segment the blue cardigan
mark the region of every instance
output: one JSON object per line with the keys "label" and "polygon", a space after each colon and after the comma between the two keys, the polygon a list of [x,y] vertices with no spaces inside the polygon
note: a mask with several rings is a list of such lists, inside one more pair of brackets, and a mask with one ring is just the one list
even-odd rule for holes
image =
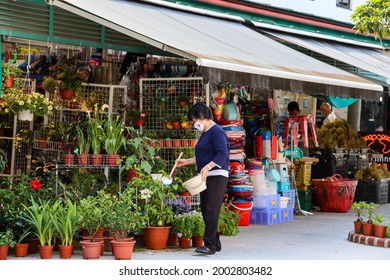
{"label": "blue cardigan", "polygon": [[[230,148],[230,144],[226,134],[222,128],[218,125],[214,125],[207,131],[202,134],[195,148],[195,152],[196,164],[198,169],[198,173],[200,173],[201,169],[212,161],[217,165],[209,173],[209,175],[214,175],[223,174],[228,175],[229,169]],[[220,170],[226,170],[223,172],[216,172]]]}

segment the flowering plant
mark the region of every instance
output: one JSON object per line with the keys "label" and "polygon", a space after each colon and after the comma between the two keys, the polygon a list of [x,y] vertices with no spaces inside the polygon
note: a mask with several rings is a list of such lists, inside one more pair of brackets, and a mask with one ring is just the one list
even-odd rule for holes
{"label": "flowering plant", "polygon": [[30,184],[31,188],[34,190],[39,190],[42,186],[42,184],[39,179],[35,179],[31,181]]}
{"label": "flowering plant", "polygon": [[[95,155],[100,154],[103,142],[104,131],[103,127],[105,122],[105,120],[99,113],[97,104],[95,104],[94,116],[93,114],[93,117],[89,111],[88,114],[88,120],[87,118],[88,126],[88,133],[91,140],[91,144],[92,150]],[[101,108],[102,112],[104,109],[108,107],[107,105],[103,105]]]}
{"label": "flowering plant", "polygon": [[32,131],[22,129],[15,135],[13,143],[14,147],[16,148],[18,152],[20,152],[23,146],[28,147],[33,141],[33,135]]}
{"label": "flowering plant", "polygon": [[12,113],[16,114],[23,110],[30,110],[30,112],[37,116],[51,115],[54,107],[54,103],[47,98],[45,98],[42,94],[35,92],[28,94],[24,93],[22,89],[18,89],[13,91],[9,91],[8,93],[3,95],[3,102],[1,105],[4,109],[4,113]]}
{"label": "flowering plant", "polygon": [[193,216],[189,213],[181,213],[183,214],[176,215],[173,222],[173,226],[174,232],[178,233],[182,237],[187,238],[191,238],[193,235],[194,225]]}

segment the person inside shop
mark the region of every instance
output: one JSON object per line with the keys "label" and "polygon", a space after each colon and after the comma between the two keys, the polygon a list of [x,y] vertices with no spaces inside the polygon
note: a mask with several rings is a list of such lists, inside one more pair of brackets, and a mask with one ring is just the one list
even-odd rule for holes
{"label": "person inside shop", "polygon": [[288,103],[287,109],[289,113],[290,116],[295,116],[300,115],[301,111],[299,107],[299,105],[296,101],[292,101]]}
{"label": "person inside shop", "polygon": [[332,122],[332,123],[336,120],[337,116],[336,115],[332,110],[332,108],[330,104],[326,102],[325,102],[321,104],[320,109],[321,113],[326,117],[324,118],[322,127],[323,126],[328,122]]}
{"label": "person inside shop", "polygon": [[226,134],[222,128],[212,120],[212,114],[208,106],[203,103],[196,103],[190,109],[188,113],[188,118],[194,122],[194,127],[203,133],[195,147],[195,157],[184,159],[180,159],[176,160],[178,167],[192,164],[196,164],[198,172],[206,183],[207,188],[200,193],[200,203],[203,219],[205,223],[204,246],[198,248],[194,251],[201,254],[211,255],[221,251],[221,244],[218,232],[218,223],[220,211],[227,188],[229,173],[229,167],[230,145]]}

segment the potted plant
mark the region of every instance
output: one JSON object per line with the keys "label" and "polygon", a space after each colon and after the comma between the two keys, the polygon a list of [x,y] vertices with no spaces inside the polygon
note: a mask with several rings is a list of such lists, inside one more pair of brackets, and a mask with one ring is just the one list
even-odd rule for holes
{"label": "potted plant", "polygon": [[124,167],[122,167],[128,171],[128,182],[135,176],[130,172],[134,172],[133,170],[138,168],[140,170],[150,175],[152,171],[152,166],[154,163],[154,158],[157,152],[158,152],[158,148],[151,143],[155,140],[149,138],[145,136],[141,136],[135,129],[131,127],[127,127],[127,132],[131,138],[126,140],[126,147],[125,151],[128,155],[124,161]]}
{"label": "potted plant", "polygon": [[374,226],[374,235],[377,237],[384,238],[386,234],[387,226],[386,227],[383,223],[388,219],[388,217],[383,215],[379,215],[378,213],[374,212],[373,218]]}
{"label": "potted plant", "polygon": [[171,115],[169,120],[171,121],[173,129],[175,130],[179,130],[181,126],[180,127],[181,116],[178,114],[173,114]]}
{"label": "potted plant", "polygon": [[13,65],[7,64],[3,64],[2,69],[2,74],[3,72],[5,86],[8,88],[10,88],[13,86],[15,78],[16,78],[20,77],[23,72],[23,70]]}
{"label": "potted plant", "polygon": [[135,203],[135,190],[130,188],[119,194],[118,199],[114,201],[114,203],[110,213],[110,217],[108,225],[110,232],[110,236],[112,237],[111,244],[112,251],[115,259],[131,259],[135,241],[133,238],[129,238],[130,233],[134,232],[137,228],[145,226],[140,211],[137,210],[137,206]]}
{"label": "potted plant", "polygon": [[369,203],[365,202],[364,201],[363,206],[366,209],[368,218],[366,222],[365,220],[363,223],[363,234],[369,236],[375,235],[374,234],[374,230],[373,215],[375,211],[375,209],[380,205],[372,202]]}
{"label": "potted plant", "polygon": [[61,203],[58,206],[57,214],[52,216],[52,217],[56,232],[61,240],[61,245],[59,245],[60,257],[66,259],[71,257],[72,255],[74,244],[73,239],[74,241],[74,236],[78,229],[77,211],[77,207],[75,203],[68,199],[65,205]]}
{"label": "potted plant", "polygon": [[54,103],[40,93],[34,92],[30,94],[24,93],[22,89],[11,91],[2,96],[3,100],[9,111],[13,113],[18,115],[19,120],[25,120],[32,121],[34,115],[37,116],[51,115],[54,108]]}
{"label": "potted plant", "polygon": [[355,233],[361,233],[362,231],[362,225],[363,219],[362,217],[364,209],[365,211],[364,203],[366,202],[362,201],[358,201],[360,202],[354,201],[351,207],[353,210],[357,218],[354,222],[354,227]]}
{"label": "potted plant", "polygon": [[50,203],[50,201],[45,202],[38,198],[38,203],[31,197],[31,206],[23,204],[26,212],[26,221],[30,223],[32,227],[33,231],[38,238],[40,243],[39,252],[40,250],[40,258],[45,259],[51,258],[54,247],[53,243],[55,231],[55,227],[53,221],[53,217],[57,215],[57,210],[59,205],[59,201],[57,201],[53,204]]}
{"label": "potted plant", "polygon": [[230,204],[222,204],[219,217],[218,226],[219,232],[221,235],[232,236],[237,235],[239,231],[238,227],[239,221],[239,213],[234,211],[230,211]]}
{"label": "potted plant", "polygon": [[84,131],[86,130],[79,125],[76,128],[77,139],[78,143],[78,153],[79,151],[78,157],[78,161],[80,165],[88,165],[88,157],[91,145],[90,139],[90,135]]}
{"label": "potted plant", "polygon": [[172,226],[177,233],[179,237],[179,244],[180,248],[185,249],[189,248],[190,246],[192,235],[193,237],[194,223],[193,216],[189,213],[182,213],[180,214],[175,216],[174,220],[173,221]]}
{"label": "potted plant", "polygon": [[93,155],[92,156],[92,164],[96,166],[104,164],[103,163],[103,155],[101,154],[103,139],[104,132],[103,128],[104,124],[104,120],[100,115],[96,105],[95,107],[94,114],[93,118],[90,113],[89,111],[88,114],[88,136],[90,140],[91,138],[91,146]]}
{"label": "potted plant", "polygon": [[8,255],[8,251],[10,247],[13,248],[15,244],[14,237],[11,229],[9,229],[4,232],[0,232],[0,260],[6,260]]}
{"label": "potted plant", "polygon": [[201,212],[199,212],[195,210],[194,210],[189,213],[192,215],[193,219],[194,227],[192,237],[192,246],[198,248],[203,246],[203,238],[205,230],[205,224]]}
{"label": "potted plant", "polygon": [[46,76],[43,81],[42,83],[42,87],[43,89],[51,94],[54,93],[57,87],[57,83],[54,78],[50,76]]}
{"label": "potted plant", "polygon": [[68,65],[64,64],[58,68],[56,74],[55,72],[56,78],[56,79],[60,81],[60,87],[59,85],[61,99],[67,101],[72,100],[74,97],[76,92],[80,91],[82,84],[83,80],[81,77],[80,78],[75,68]]}
{"label": "potted plant", "polygon": [[103,138],[103,142],[104,148],[107,154],[107,165],[119,165],[119,151],[122,147],[126,147],[126,139],[124,133],[125,129],[125,125],[123,121],[121,121],[119,116],[114,117],[110,116],[104,123],[103,131],[104,129]]}
{"label": "potted plant", "polygon": [[81,240],[83,258],[88,259],[99,259],[104,250],[104,238],[98,238],[97,234],[104,226],[107,220],[108,208],[110,208],[112,204],[111,201],[113,200],[102,190],[97,193],[97,196],[89,196],[81,200],[78,209],[78,222],[80,226],[84,228],[88,232],[88,236],[83,236],[84,240]]}
{"label": "potted plant", "polygon": [[135,189],[137,195],[136,198],[136,202],[144,216],[146,221],[145,236],[146,245],[149,249],[160,250],[166,248],[170,227],[167,225],[173,221],[174,213],[171,205],[167,205],[168,200],[175,200],[175,197],[170,187],[162,184],[161,180],[154,180],[150,175],[146,174],[141,178],[135,178],[128,183],[127,187]]}
{"label": "potted plant", "polygon": [[180,123],[181,128],[186,130],[189,129],[189,122],[187,114],[185,114],[181,116]]}

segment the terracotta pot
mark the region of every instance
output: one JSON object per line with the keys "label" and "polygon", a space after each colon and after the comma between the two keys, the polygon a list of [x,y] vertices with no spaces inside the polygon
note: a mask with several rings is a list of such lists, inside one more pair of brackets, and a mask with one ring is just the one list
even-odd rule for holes
{"label": "terracotta pot", "polygon": [[179,139],[173,139],[173,147],[181,147],[181,140]]}
{"label": "terracotta pot", "polygon": [[119,164],[118,162],[119,158],[119,155],[115,154],[115,155],[110,154],[112,155],[106,155],[106,161],[107,165],[114,166]]}
{"label": "terracotta pot", "polygon": [[8,256],[8,254],[9,246],[7,245],[5,246],[0,246],[0,260],[6,260]]}
{"label": "terracotta pot", "polygon": [[60,258],[64,259],[68,259],[71,258],[72,254],[73,254],[73,250],[74,246],[72,245],[68,246],[62,245],[58,245],[59,250],[60,254]]}
{"label": "terracotta pot", "polygon": [[165,147],[168,148],[172,148],[173,146],[173,141],[170,139],[166,139],[165,142]]}
{"label": "terracotta pot", "polygon": [[367,236],[373,236],[374,234],[374,224],[363,222],[363,234]]}
{"label": "terracotta pot", "polygon": [[191,203],[191,194],[187,191],[183,192],[180,192],[179,195],[180,197],[181,195],[183,203],[186,203],[187,205]]}
{"label": "terracotta pot", "polygon": [[5,87],[9,88],[13,87],[14,82],[15,78],[14,76],[9,76],[5,77]]}
{"label": "terracotta pot", "polygon": [[45,245],[43,246],[41,245],[37,248],[39,248],[40,258],[43,259],[50,259],[52,258],[52,254],[54,249],[54,245]]}
{"label": "terracotta pot", "polygon": [[362,233],[363,226],[362,228],[362,222],[358,221],[354,221],[354,229],[355,233],[359,234]]}
{"label": "terracotta pot", "polygon": [[33,238],[29,241],[28,254],[34,254],[38,252],[38,248],[40,244],[39,239],[36,237]]}
{"label": "terracotta pot", "polygon": [[74,95],[75,95],[74,90],[68,90],[62,89],[64,90],[60,90],[60,95],[62,100],[64,100],[68,101],[73,99]]}
{"label": "terracotta pot", "polygon": [[183,237],[179,237],[179,247],[182,249],[186,249],[190,248],[191,242],[191,238]]}
{"label": "terracotta pot", "polygon": [[374,234],[375,236],[380,238],[384,238],[386,234],[387,227],[388,226],[380,225],[375,224],[374,227]]}
{"label": "terracotta pot", "polygon": [[191,142],[191,146],[194,147],[196,146],[198,140],[196,139],[192,139]]}
{"label": "terracotta pot", "polygon": [[139,176],[136,171],[135,169],[128,169],[127,172],[127,178],[128,182],[132,181],[135,178],[139,178]]}
{"label": "terracotta pot", "polygon": [[67,165],[73,165],[74,163],[74,154],[64,154],[64,164]]}
{"label": "terracotta pot", "polygon": [[132,256],[134,246],[136,242],[135,240],[123,241],[111,240],[111,243],[113,254],[116,260],[130,260]]}
{"label": "terracotta pot", "polygon": [[193,236],[192,239],[192,246],[198,248],[203,246],[203,236]]}
{"label": "terracotta pot", "polygon": [[91,159],[92,165],[96,166],[100,166],[103,165],[103,155],[101,154],[93,154],[92,156],[91,154]]}
{"label": "terracotta pot", "polygon": [[166,248],[170,227],[171,226],[167,226],[165,227],[146,227],[145,230],[145,239],[146,247],[150,249],[157,250],[161,250]]}
{"label": "terracotta pot", "polygon": [[82,247],[82,255],[84,259],[99,259],[101,255],[101,250],[103,244],[103,240],[91,242],[88,240],[81,240],[80,243]]}
{"label": "terracotta pot", "polygon": [[26,257],[28,252],[29,244],[30,243],[21,243],[19,244],[15,244],[14,248],[15,256],[16,257]]}
{"label": "terracotta pot", "polygon": [[77,156],[78,160],[78,164],[81,165],[86,166],[84,165],[88,165],[88,163],[89,155],[87,154],[78,154]]}
{"label": "terracotta pot", "polygon": [[[93,240],[94,242],[97,241],[101,241],[101,247],[100,254],[103,255],[104,253],[105,246],[104,245],[106,239],[108,239],[108,237],[106,236],[96,236],[96,234]],[[88,240],[88,241],[90,240],[90,236],[82,236],[83,241],[84,240]]]}
{"label": "terracotta pot", "polygon": [[38,147],[41,149],[47,149],[48,147],[47,139],[44,137],[40,137],[36,140],[40,141],[38,143]]}
{"label": "terracotta pot", "polygon": [[173,122],[172,123],[173,129],[178,130],[179,130],[181,126],[180,127],[180,122],[179,121],[175,121]]}
{"label": "terracotta pot", "polygon": [[168,236],[167,245],[170,246],[177,246],[178,238],[177,234],[172,234],[171,232]]}
{"label": "terracotta pot", "polygon": [[[95,235],[96,237],[103,236],[104,234],[105,229],[106,228],[103,227],[99,228],[99,229]],[[85,229],[87,228],[81,228],[81,235],[82,237],[87,236],[89,236],[89,234],[87,230]]]}

